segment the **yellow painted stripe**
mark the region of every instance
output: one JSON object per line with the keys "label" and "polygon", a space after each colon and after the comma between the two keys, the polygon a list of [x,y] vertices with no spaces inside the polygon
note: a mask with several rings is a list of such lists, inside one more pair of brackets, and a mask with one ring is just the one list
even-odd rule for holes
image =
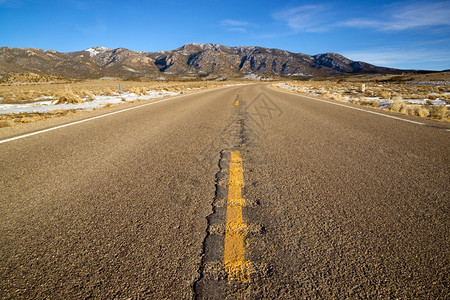
{"label": "yellow painted stripe", "polygon": [[234,280],[242,282],[248,282],[250,279],[250,262],[245,260],[245,255],[244,238],[247,232],[247,226],[243,219],[242,211],[245,201],[242,197],[242,189],[244,185],[242,161],[239,151],[231,151],[229,178],[227,208],[224,253],[224,263],[226,272],[227,272],[229,281]]}

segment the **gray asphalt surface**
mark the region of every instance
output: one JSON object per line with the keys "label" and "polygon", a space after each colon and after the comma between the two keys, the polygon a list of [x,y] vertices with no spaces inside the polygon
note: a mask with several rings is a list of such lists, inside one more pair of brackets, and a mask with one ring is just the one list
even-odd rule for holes
{"label": "gray asphalt surface", "polygon": [[[448,124],[399,115],[395,116],[425,123],[418,125],[280,92],[263,85],[230,87],[182,97],[9,142],[0,145],[0,294],[2,299],[65,299],[69,298],[134,299],[247,299],[362,298],[445,299],[449,297],[449,171],[450,135]],[[245,238],[246,256],[252,266],[250,283],[228,282],[223,267],[223,243],[230,150],[239,150],[243,160],[246,204],[242,213],[249,229]],[[2,138],[83,118],[88,115],[78,114],[17,129],[0,129]]]}

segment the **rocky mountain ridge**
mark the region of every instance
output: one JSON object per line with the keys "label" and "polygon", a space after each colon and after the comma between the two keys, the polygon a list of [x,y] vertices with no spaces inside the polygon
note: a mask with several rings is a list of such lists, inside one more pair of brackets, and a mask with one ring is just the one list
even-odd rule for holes
{"label": "rocky mountain ridge", "polygon": [[230,47],[216,44],[199,44],[195,43],[185,45],[174,50],[154,52],[134,51],[123,48],[111,49],[104,47],[95,47],[80,51],[63,53],[52,50],[47,51],[35,48],[16,48],[0,47],[0,74],[27,72],[72,78],[96,78],[106,76],[159,78],[164,76],[211,77],[219,78],[240,77],[255,75],[265,78],[282,77],[299,77],[326,76],[344,74],[368,74],[373,73],[388,74],[402,73],[402,70],[393,69],[375,66],[365,62],[353,61],[339,54],[329,53],[310,55],[282,50],[251,46]]}

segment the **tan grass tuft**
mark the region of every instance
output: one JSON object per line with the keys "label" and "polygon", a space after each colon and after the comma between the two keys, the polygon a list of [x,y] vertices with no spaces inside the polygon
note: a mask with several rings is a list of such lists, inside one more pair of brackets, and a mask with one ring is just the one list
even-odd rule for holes
{"label": "tan grass tuft", "polygon": [[387,92],[388,91],[383,91],[380,93],[380,97],[384,99],[390,99],[391,97],[391,93]]}
{"label": "tan grass tuft", "polygon": [[110,88],[104,88],[101,92],[102,95],[107,96],[114,96],[115,94],[115,92]]}
{"label": "tan grass tuft", "polygon": [[83,103],[84,101],[82,98],[72,92],[65,92],[64,94],[60,95],[56,103],[57,104],[72,104]]}
{"label": "tan grass tuft", "polygon": [[13,126],[16,124],[13,121],[9,120],[0,120],[0,128],[8,127]]}
{"label": "tan grass tuft", "polygon": [[430,115],[430,111],[426,108],[423,106],[421,106],[417,108],[417,115],[421,117],[428,117]]}
{"label": "tan grass tuft", "polygon": [[143,87],[131,87],[130,89],[129,87],[129,92],[132,93],[133,93],[139,96],[141,95],[145,95],[147,92],[145,88]]}
{"label": "tan grass tuft", "polygon": [[402,109],[402,97],[399,95],[398,95],[394,98],[394,102],[391,104],[390,109],[391,111],[398,112]]}
{"label": "tan grass tuft", "polygon": [[447,114],[447,107],[444,105],[434,105],[430,107],[430,116],[433,118],[442,119],[446,118]]}
{"label": "tan grass tuft", "polygon": [[95,100],[93,92],[89,90],[80,90],[76,92],[77,95],[85,99],[84,101],[89,102]]}
{"label": "tan grass tuft", "polygon": [[380,102],[378,99],[376,99],[372,101],[371,106],[374,107],[379,107],[381,103]]}
{"label": "tan grass tuft", "polygon": [[334,100],[338,101],[342,101],[342,94],[337,93],[333,93],[331,96],[331,99]]}

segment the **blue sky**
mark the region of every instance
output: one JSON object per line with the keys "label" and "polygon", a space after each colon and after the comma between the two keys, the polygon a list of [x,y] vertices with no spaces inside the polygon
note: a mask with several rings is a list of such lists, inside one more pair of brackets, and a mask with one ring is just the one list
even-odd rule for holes
{"label": "blue sky", "polygon": [[329,52],[341,53],[351,59],[365,61],[376,65],[399,68],[439,70],[450,69],[450,1],[324,1],[275,1],[261,0],[257,1],[213,0],[186,1],[166,0],[135,1],[71,0],[0,0],[0,46],[17,47],[33,47],[64,52],[81,50],[95,46],[105,46],[111,48],[123,47],[133,50],[154,51],[174,49],[188,43],[215,43],[231,46],[260,46],[310,54]]}

